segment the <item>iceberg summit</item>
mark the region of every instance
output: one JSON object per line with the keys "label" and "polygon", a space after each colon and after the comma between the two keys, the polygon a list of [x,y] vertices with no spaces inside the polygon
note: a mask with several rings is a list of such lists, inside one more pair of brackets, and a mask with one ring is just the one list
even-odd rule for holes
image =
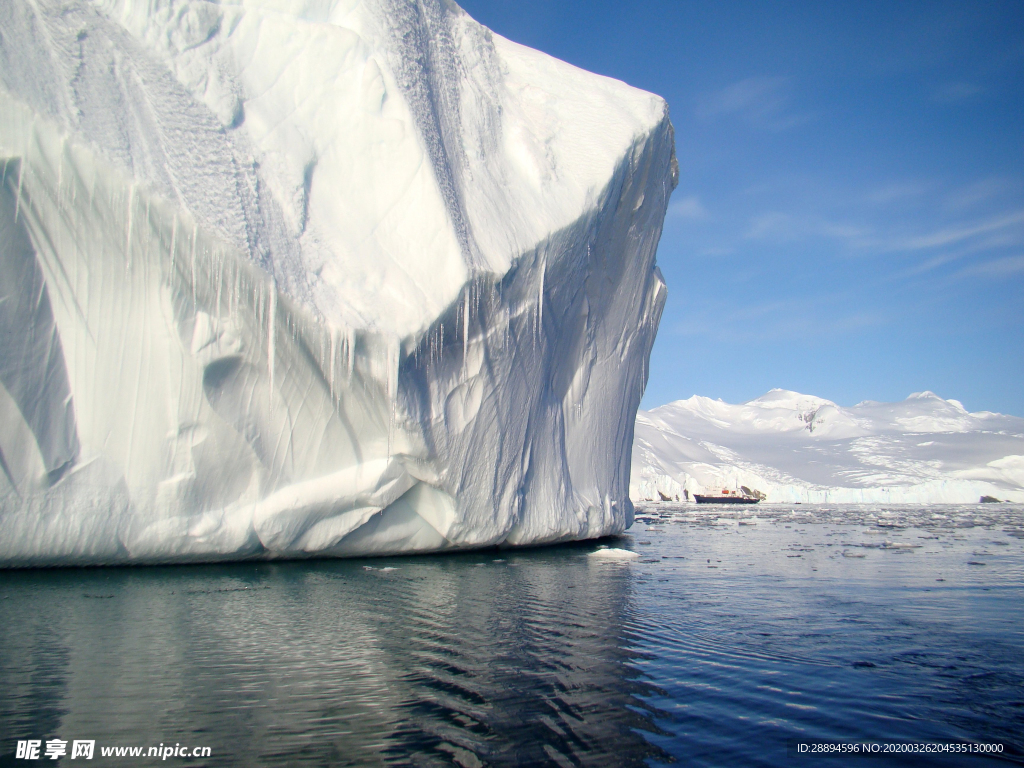
{"label": "iceberg summit", "polygon": [[672,128],[664,100],[502,39],[445,0],[246,0],[228,5],[192,0],[40,0],[0,3],[0,566],[131,563],[378,554],[557,542],[619,533],[633,522],[628,487],[634,421],[666,293],[654,256],[668,200],[677,177]]}

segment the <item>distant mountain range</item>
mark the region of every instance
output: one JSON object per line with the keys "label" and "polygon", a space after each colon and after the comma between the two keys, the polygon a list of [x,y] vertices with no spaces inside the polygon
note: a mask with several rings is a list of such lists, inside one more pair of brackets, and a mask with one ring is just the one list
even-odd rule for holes
{"label": "distant mountain range", "polygon": [[633,501],[691,497],[696,493],[745,487],[765,493],[767,502],[842,503],[978,503],[982,497],[1024,503],[1024,419],[990,412],[969,413],[957,400],[945,400],[930,392],[915,393],[900,403],[863,402],[847,409],[825,399],[776,388],[760,397],[738,406],[698,395],[637,414],[630,492]]}

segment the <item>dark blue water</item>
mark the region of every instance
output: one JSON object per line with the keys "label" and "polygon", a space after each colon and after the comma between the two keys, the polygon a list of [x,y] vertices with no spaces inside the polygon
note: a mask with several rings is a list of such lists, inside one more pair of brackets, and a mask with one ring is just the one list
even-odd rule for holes
{"label": "dark blue water", "polygon": [[[489,551],[450,556],[149,568],[0,571],[0,765],[41,765],[14,758],[17,740],[78,739],[96,741],[94,765],[154,765],[159,758],[102,758],[99,748],[168,745],[210,748],[208,759],[169,757],[165,764],[196,765],[692,765],[818,765],[821,759],[794,756],[795,740],[920,743],[975,742],[1003,745],[999,757],[832,758],[826,765],[979,765],[1024,762],[1024,510],[1003,506],[907,508],[817,507],[700,508],[652,504],[626,537],[591,544],[522,551]],[[593,556],[599,545],[632,550],[633,560]]]}

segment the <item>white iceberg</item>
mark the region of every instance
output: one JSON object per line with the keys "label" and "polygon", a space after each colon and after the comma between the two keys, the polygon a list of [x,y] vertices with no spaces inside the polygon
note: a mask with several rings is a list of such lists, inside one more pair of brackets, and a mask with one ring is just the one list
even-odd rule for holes
{"label": "white iceberg", "polygon": [[930,392],[915,393],[901,403],[863,402],[847,409],[820,398],[777,389],[739,406],[697,396],[638,413],[630,492],[633,500],[684,499],[694,494],[746,488],[763,492],[770,503],[977,503],[982,496],[1024,503],[1024,419],[990,412],[968,413],[957,400],[945,400]]}
{"label": "white iceberg", "polygon": [[197,0],[41,0],[0,6],[0,565],[171,561],[387,553],[553,542],[619,533],[633,522],[627,479],[633,424],[666,291],[654,258],[668,197],[677,179],[672,129],[663,100],[494,36],[447,0],[246,1],[224,5]]}

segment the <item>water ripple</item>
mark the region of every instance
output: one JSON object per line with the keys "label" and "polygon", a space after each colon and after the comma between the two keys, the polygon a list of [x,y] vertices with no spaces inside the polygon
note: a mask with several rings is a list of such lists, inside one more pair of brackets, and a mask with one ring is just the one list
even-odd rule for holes
{"label": "water ripple", "polygon": [[[212,747],[211,765],[639,766],[676,761],[691,765],[785,765],[789,738],[1000,741],[1007,761],[1024,762],[1019,733],[1024,733],[1024,544],[1020,510],[905,508],[759,508],[756,515],[659,505],[640,512],[635,532],[610,544],[642,554],[632,561],[587,557],[597,545],[377,560],[4,572],[0,591],[0,765],[12,761],[15,738],[87,738],[108,746],[182,744]],[[985,551],[985,568],[967,563]]]}

